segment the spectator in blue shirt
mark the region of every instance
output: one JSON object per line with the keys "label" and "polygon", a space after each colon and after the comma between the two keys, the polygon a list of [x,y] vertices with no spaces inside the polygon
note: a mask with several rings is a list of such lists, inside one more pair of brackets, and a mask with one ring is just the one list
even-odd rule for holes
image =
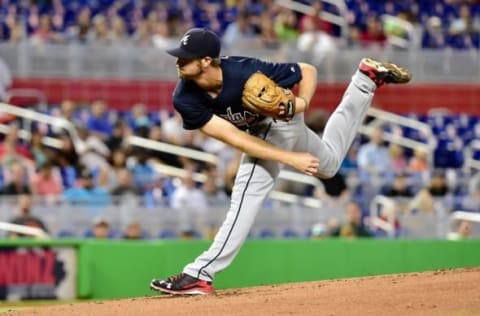
{"label": "spectator in blue shirt", "polygon": [[87,169],[81,171],[79,180],[77,186],[64,191],[64,197],[65,201],[73,205],[82,206],[90,206],[89,211],[94,213],[90,215],[96,215],[100,209],[97,207],[102,207],[110,204],[110,196],[108,192],[101,187],[97,187],[94,182],[94,178],[92,173]]}
{"label": "spectator in blue shirt", "polygon": [[383,142],[382,135],[383,132],[381,127],[376,127],[372,129],[370,136],[370,141],[365,144],[360,146],[357,157],[358,166],[360,170],[365,171],[372,174],[384,174],[391,171],[392,165],[389,150]]}
{"label": "spectator in blue shirt", "polygon": [[112,131],[112,125],[109,119],[105,102],[101,100],[97,100],[92,103],[91,108],[91,114],[87,121],[87,127],[89,131],[99,136],[101,140],[105,140],[111,135]]}

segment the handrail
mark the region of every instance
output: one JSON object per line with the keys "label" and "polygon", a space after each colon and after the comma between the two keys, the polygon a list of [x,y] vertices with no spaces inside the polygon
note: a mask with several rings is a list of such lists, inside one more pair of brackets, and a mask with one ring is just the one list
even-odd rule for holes
{"label": "handrail", "polygon": [[0,221],[0,230],[4,230],[16,233],[22,234],[29,235],[40,238],[41,239],[49,239],[50,237],[48,233],[41,229],[36,227],[32,227],[28,226],[15,224],[7,222],[4,222]]}
{"label": "handrail", "polygon": [[[42,138],[42,142],[46,145],[52,147],[57,148],[57,149],[62,147],[62,142],[58,139],[47,136],[43,136]],[[31,138],[31,133],[28,131],[22,129],[18,131],[18,136],[23,139],[29,141]],[[10,126],[5,124],[0,124],[0,133],[7,134],[10,130]]]}
{"label": "handrail", "polygon": [[475,222],[480,223],[480,213],[468,212],[460,210],[455,210],[457,211],[452,212],[448,219],[449,225],[449,231],[447,234],[447,238],[452,239],[456,239],[457,235],[458,234],[453,231],[453,224],[457,221],[464,221]]}
{"label": "handrail", "polygon": [[36,121],[44,123],[61,128],[65,129],[69,133],[72,140],[74,146],[78,153],[79,150],[80,140],[78,134],[73,124],[67,120],[63,118],[59,118],[44,114],[31,110],[22,108],[9,104],[0,102],[0,112],[4,112],[18,116],[22,117],[29,120]]}
{"label": "handrail", "polygon": [[[320,199],[309,197],[305,197],[298,195],[277,190],[273,190],[270,194],[270,198],[281,201],[295,204],[300,203],[306,206],[314,208],[318,208],[322,207],[323,203]],[[287,180],[299,182],[312,185],[316,187],[320,187],[323,191],[324,189],[323,183],[317,178],[309,176],[296,172],[285,170],[281,170],[278,177]],[[152,165],[156,172],[165,175],[184,178],[188,172],[184,169],[163,164],[152,161]],[[193,172],[192,175],[193,180],[199,182],[204,183],[207,179],[207,175],[197,172]]]}
{"label": "handrail", "polygon": [[37,89],[21,88],[11,88],[5,92],[5,96],[4,98],[5,102],[9,102],[15,97],[33,97],[37,99],[38,99],[38,104],[45,106],[49,103],[47,103],[47,98],[45,93]]}
{"label": "handrail", "polygon": [[[341,33],[344,38],[348,35],[347,29],[348,27],[345,17],[347,14],[347,8],[344,1],[334,0],[322,0],[325,2],[335,5],[339,11],[339,15],[336,15],[329,12],[322,11],[320,17],[324,20],[337,25],[341,27]],[[305,14],[311,14],[311,6],[296,1],[290,0],[276,0],[275,3],[280,6],[299,12]]]}
{"label": "handrail", "polygon": [[480,141],[478,140],[474,140],[470,145],[464,149],[464,154],[465,152],[464,159],[464,169],[468,170],[468,168],[473,168],[479,170],[480,170],[480,160],[473,158],[473,154],[474,150],[480,150]]}
{"label": "handrail", "polygon": [[418,130],[427,138],[427,143],[425,143],[410,139],[406,137],[395,135],[389,132],[384,131],[382,135],[384,140],[398,144],[411,149],[422,148],[426,149],[430,163],[433,162],[433,153],[437,145],[437,140],[433,133],[431,127],[427,124],[414,119],[409,118],[372,107],[367,110],[367,115],[375,117],[369,124],[359,126],[359,133],[369,136],[371,128],[381,124],[380,120],[392,123],[398,125]]}
{"label": "handrail", "polygon": [[[202,161],[209,162],[216,164],[218,160],[217,156],[197,150],[189,149],[179,146],[165,143],[137,136],[131,136],[126,139],[128,144],[148,149],[151,149],[179,155]],[[317,178],[309,176],[296,172],[285,170],[281,170],[278,177],[282,179],[309,184],[324,189],[323,183]],[[185,177],[188,173],[184,169],[153,162],[153,165],[156,171],[162,174],[178,177]],[[314,198],[310,198],[318,201],[318,203],[303,199],[296,199],[295,202],[301,201],[305,205],[309,206],[320,207],[321,203],[320,200]],[[194,180],[202,183],[206,181],[206,177],[203,173],[194,172],[192,176]],[[271,195],[272,198],[292,200],[290,196],[288,199],[285,195],[280,195],[279,192],[274,190]]]}
{"label": "handrail", "polygon": [[179,146],[157,141],[137,136],[131,136],[126,139],[128,144],[149,149],[153,149],[159,151],[166,152],[194,159],[212,163],[216,164],[218,160],[217,156],[212,154],[197,150],[190,149]]}

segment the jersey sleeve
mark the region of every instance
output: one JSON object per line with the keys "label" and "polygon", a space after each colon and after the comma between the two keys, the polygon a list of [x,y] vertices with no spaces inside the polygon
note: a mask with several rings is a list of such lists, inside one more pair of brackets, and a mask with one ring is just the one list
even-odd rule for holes
{"label": "jersey sleeve", "polygon": [[184,98],[174,97],[173,101],[174,107],[180,114],[182,118],[183,122],[183,127],[188,130],[198,129],[205,125],[213,116],[213,111],[199,101],[197,101],[192,98]]}
{"label": "jersey sleeve", "polygon": [[291,88],[302,79],[301,69],[297,63],[275,63],[256,60],[256,68],[263,73],[269,77],[274,81],[280,86],[286,88]]}

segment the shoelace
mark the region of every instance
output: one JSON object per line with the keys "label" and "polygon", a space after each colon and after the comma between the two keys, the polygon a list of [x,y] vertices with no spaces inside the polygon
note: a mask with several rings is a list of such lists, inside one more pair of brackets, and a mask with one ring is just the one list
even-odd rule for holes
{"label": "shoelace", "polygon": [[179,280],[179,279],[183,278],[184,274],[185,273],[179,273],[179,274],[172,276],[167,279],[168,282],[172,283]]}

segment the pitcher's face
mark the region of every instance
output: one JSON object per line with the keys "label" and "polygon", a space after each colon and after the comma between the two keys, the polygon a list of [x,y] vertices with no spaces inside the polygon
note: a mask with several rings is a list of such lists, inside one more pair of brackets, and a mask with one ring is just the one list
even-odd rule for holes
{"label": "pitcher's face", "polygon": [[178,76],[179,78],[188,80],[193,79],[197,77],[202,74],[203,70],[201,62],[201,60],[197,59],[186,59],[178,58],[176,63]]}

